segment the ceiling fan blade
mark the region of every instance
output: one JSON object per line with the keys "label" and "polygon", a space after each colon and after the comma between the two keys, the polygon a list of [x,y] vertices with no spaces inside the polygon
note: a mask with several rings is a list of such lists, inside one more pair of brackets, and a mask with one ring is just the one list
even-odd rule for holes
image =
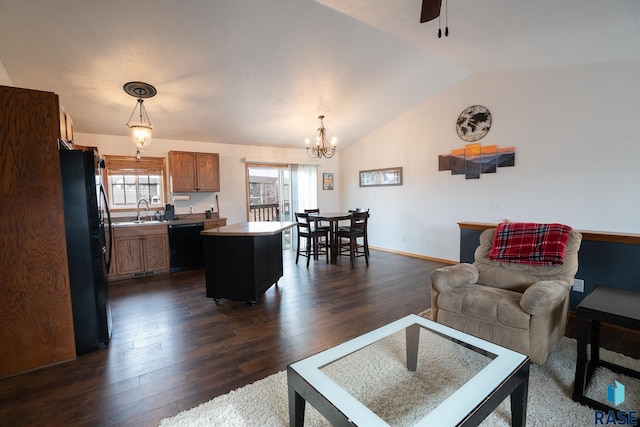
{"label": "ceiling fan blade", "polygon": [[421,23],[427,22],[432,20],[436,18],[440,15],[441,5],[441,0],[423,0],[422,7],[420,22]]}

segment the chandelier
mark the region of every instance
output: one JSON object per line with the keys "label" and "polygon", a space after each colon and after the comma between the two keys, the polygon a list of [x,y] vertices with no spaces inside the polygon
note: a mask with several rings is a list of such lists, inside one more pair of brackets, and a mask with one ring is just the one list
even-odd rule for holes
{"label": "chandelier", "polygon": [[330,158],[334,155],[336,151],[337,141],[336,137],[332,138],[330,145],[326,138],[326,129],[323,124],[324,115],[321,115],[317,117],[320,119],[320,128],[318,128],[318,134],[315,145],[311,148],[309,139],[305,139],[307,152],[310,157],[319,159],[323,157]]}
{"label": "chandelier", "polygon": [[155,87],[147,83],[141,82],[128,82],[122,87],[127,94],[137,98],[137,103],[134,108],[126,125],[132,130],[133,140],[137,148],[136,158],[141,159],[141,152],[151,143],[152,135],[152,125],[148,115],[144,106],[144,98],[150,98],[156,95],[157,91]]}

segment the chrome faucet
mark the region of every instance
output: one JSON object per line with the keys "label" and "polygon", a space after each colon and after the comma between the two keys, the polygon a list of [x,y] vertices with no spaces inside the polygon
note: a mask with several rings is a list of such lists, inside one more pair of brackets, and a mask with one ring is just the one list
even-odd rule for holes
{"label": "chrome faucet", "polygon": [[141,202],[144,202],[146,206],[146,211],[150,210],[149,209],[149,203],[146,199],[142,198],[141,198],[137,205],[137,221],[139,221],[141,220],[140,215],[140,206]]}

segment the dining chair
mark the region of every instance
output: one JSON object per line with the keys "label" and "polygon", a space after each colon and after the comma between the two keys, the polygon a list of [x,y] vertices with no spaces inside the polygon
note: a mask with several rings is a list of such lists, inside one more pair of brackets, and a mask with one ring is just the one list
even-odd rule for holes
{"label": "dining chair", "polygon": [[[356,257],[363,256],[365,257],[366,264],[369,265],[369,254],[366,245],[366,236],[367,224],[369,215],[368,211],[352,212],[349,227],[340,227],[336,234],[338,241],[338,255],[349,250],[351,266],[354,267],[354,262]],[[359,238],[363,239],[361,244],[357,243]],[[349,239],[346,244],[343,239]]]}
{"label": "dining chair", "polygon": [[[296,265],[298,262],[300,255],[307,257],[307,269],[309,266],[311,257],[317,260],[319,256],[324,254],[326,257],[326,263],[329,264],[329,259],[328,240],[329,230],[328,228],[324,229],[312,228],[312,223],[309,219],[309,213],[295,213],[297,228],[297,242]],[[305,238],[306,242],[304,253],[301,249],[301,238]]]}
{"label": "dining chair", "polygon": [[[368,238],[368,219],[370,215],[369,214],[369,209],[359,208],[355,208],[357,209],[351,209],[347,211],[351,213],[360,212],[366,212],[367,214],[367,220],[365,224],[364,246],[368,256],[370,255],[369,249]],[[350,226],[351,225],[347,225],[339,227],[339,229],[348,230]]]}
{"label": "dining chair", "polygon": [[[324,224],[319,220],[314,220],[316,221],[312,221],[312,227],[314,228],[330,230],[330,229],[329,225]],[[306,213],[310,213],[319,214],[321,209],[317,208],[315,209],[304,209],[305,214]]]}

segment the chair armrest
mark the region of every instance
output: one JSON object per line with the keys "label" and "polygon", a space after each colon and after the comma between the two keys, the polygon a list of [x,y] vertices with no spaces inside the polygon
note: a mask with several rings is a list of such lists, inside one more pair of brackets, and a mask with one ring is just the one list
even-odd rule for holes
{"label": "chair armrest", "polygon": [[475,284],[477,282],[479,274],[477,269],[473,264],[466,263],[459,264],[445,267],[434,270],[431,274],[432,284],[437,291],[442,292],[458,287],[462,286]]}
{"label": "chair armrest", "polygon": [[533,284],[524,292],[520,302],[521,308],[530,315],[535,315],[542,312],[552,310],[564,302],[567,297],[571,286],[566,282],[558,280],[542,281]]}

